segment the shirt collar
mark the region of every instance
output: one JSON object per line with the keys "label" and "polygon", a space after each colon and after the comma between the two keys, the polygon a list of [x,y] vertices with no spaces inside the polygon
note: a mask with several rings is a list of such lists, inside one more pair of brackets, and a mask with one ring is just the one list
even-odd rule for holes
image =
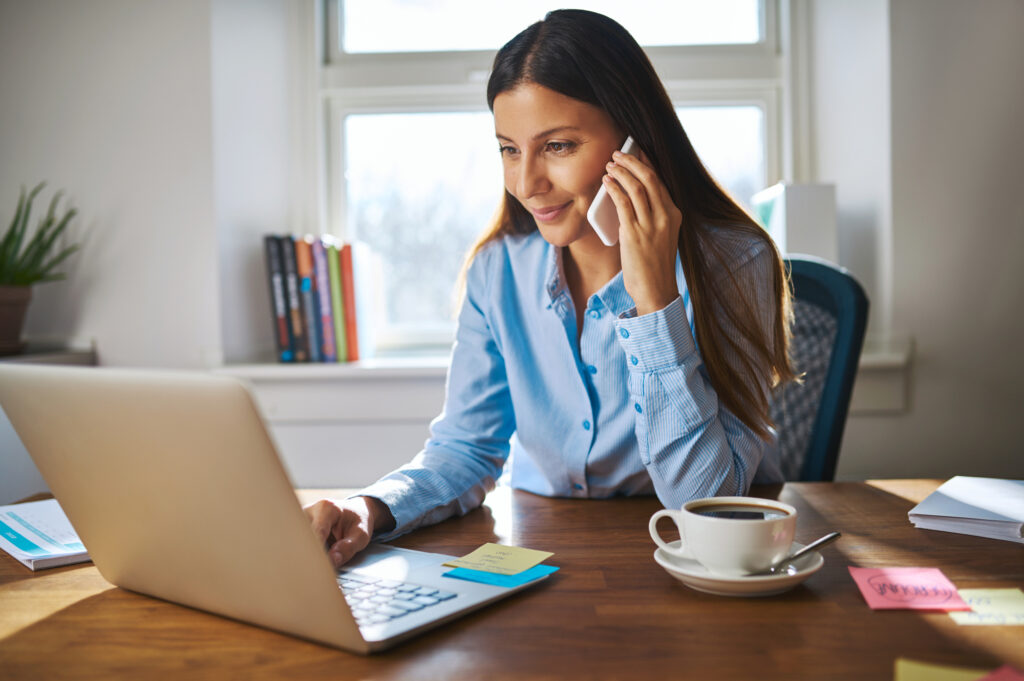
{"label": "shirt collar", "polygon": [[[546,252],[545,283],[545,289],[549,308],[563,293],[568,295],[563,263],[562,248],[552,246],[545,241]],[[621,269],[616,275],[594,294],[613,315],[620,316],[635,310],[635,303],[626,290],[623,281]],[[680,291],[686,291],[687,286],[682,267],[681,259],[677,251],[676,262],[676,273],[678,286]]]}
{"label": "shirt collar", "polygon": [[548,307],[550,307],[563,292],[566,287],[561,249],[553,246],[545,241],[546,257],[546,262],[544,282],[545,282],[544,289],[548,299]]}

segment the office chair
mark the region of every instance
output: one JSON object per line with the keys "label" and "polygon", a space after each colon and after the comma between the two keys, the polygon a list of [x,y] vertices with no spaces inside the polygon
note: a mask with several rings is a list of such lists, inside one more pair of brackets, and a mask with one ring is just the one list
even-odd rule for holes
{"label": "office chair", "polygon": [[782,471],[786,481],[833,481],[853,386],[857,371],[866,328],[868,300],[862,287],[846,270],[825,260],[811,256],[792,255],[785,259],[786,268],[791,277],[794,297],[791,357],[796,374],[804,374],[802,383],[791,382],[779,388],[773,397],[770,412],[779,436]]}

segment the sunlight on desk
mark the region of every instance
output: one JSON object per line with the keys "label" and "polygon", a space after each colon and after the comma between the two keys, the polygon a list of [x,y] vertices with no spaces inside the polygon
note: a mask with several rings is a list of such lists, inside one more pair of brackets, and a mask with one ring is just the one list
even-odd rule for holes
{"label": "sunlight on desk", "polygon": [[90,565],[61,569],[57,572],[35,576],[31,578],[0,584],[0,602],[4,603],[0,610],[0,640],[9,637],[25,627],[42,620],[80,601],[115,587],[103,579],[95,567]]}

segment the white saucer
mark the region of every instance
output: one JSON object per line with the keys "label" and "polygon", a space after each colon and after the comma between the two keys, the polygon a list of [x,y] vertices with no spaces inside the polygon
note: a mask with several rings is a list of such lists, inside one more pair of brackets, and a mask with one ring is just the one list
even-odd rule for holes
{"label": "white saucer", "polygon": [[[748,597],[776,595],[792,588],[820,569],[824,563],[824,558],[814,550],[791,563],[791,572],[773,575],[732,577],[712,573],[694,559],[685,557],[678,557],[658,548],[654,554],[654,560],[671,575],[689,587],[698,591],[715,595]],[[791,552],[803,547],[803,545],[793,542]],[[679,540],[668,544],[674,549],[679,547]]]}

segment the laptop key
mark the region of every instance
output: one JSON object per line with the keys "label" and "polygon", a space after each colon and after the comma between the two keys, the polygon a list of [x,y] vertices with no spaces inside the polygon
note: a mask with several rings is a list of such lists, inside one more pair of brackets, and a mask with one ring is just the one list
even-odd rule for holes
{"label": "laptop key", "polygon": [[411,600],[412,602],[419,603],[426,606],[437,604],[439,600],[431,597],[425,596],[418,596]]}
{"label": "laptop key", "polygon": [[408,610],[391,606],[390,603],[379,607],[375,612],[378,614],[385,615],[391,618],[398,617],[407,614]]}

